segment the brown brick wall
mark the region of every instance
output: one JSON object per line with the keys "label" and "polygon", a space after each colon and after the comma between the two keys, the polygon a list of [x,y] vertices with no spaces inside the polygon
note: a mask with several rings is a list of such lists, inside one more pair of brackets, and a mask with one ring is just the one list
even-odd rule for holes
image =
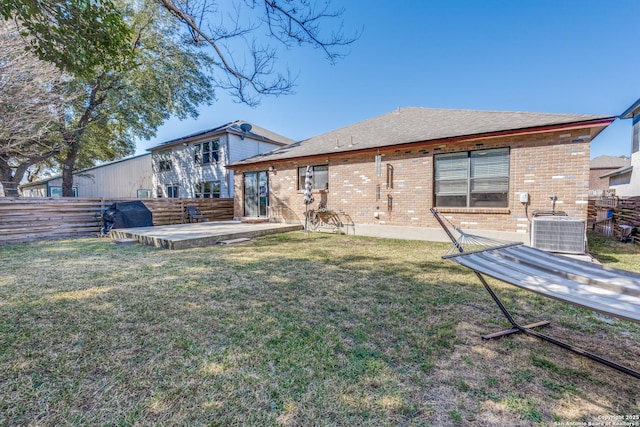
{"label": "brown brick wall", "polygon": [[620,168],[612,168],[606,169],[590,169],[590,184],[589,186],[590,190],[609,190],[609,177],[601,178],[601,176]]}
{"label": "brown brick wall", "polygon": [[[438,228],[429,210],[433,205],[433,154],[505,147],[510,147],[510,179],[509,204],[508,208],[440,209],[453,222],[467,229],[480,229],[513,232],[528,232],[528,224],[525,208],[519,200],[520,192],[528,192],[530,203],[526,210],[530,219],[534,210],[551,210],[550,194],[557,195],[556,209],[565,211],[568,215],[586,219],[589,184],[589,168],[590,150],[589,139],[579,139],[590,131],[584,129],[550,133],[447,143],[416,145],[406,148],[381,149],[382,160],[380,177],[376,175],[375,151],[342,155],[333,155],[293,161],[273,163],[275,170],[270,173],[270,196],[271,216],[275,219],[304,219],[303,193],[298,190],[297,166],[329,164],[329,191],[314,193],[316,201],[310,207],[317,208],[322,201],[329,208],[347,213],[356,224],[380,224]],[[235,170],[235,217],[242,217],[242,172],[246,170],[264,170],[269,165],[255,165],[249,168]],[[393,166],[393,188],[387,189],[387,165]],[[376,199],[378,184],[380,199]],[[393,206],[387,205],[390,197]]]}

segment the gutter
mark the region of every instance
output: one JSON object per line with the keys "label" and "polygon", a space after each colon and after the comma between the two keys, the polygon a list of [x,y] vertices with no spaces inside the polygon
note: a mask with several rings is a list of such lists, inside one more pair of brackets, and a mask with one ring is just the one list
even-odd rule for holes
{"label": "gutter", "polygon": [[633,166],[629,166],[618,169],[603,175],[599,178],[603,178],[610,177],[620,175],[630,172],[633,170]]}

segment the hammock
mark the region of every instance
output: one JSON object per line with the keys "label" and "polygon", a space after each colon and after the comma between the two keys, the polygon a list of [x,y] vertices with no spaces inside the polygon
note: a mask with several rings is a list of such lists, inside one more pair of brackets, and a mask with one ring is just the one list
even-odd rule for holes
{"label": "hammock", "polygon": [[526,246],[521,243],[498,241],[467,234],[455,226],[453,227],[461,236],[456,239],[436,210],[431,208],[432,213],[454,243],[452,250],[443,257],[473,270],[482,283],[514,328],[484,336],[486,340],[520,332],[527,333],[575,352],[640,379],[640,373],[591,353],[537,332],[533,328],[548,325],[549,321],[543,321],[528,325],[521,325],[517,323],[483,277],[485,275],[544,296],[576,305],[608,315],[640,323],[640,274],[611,268],[550,253]]}

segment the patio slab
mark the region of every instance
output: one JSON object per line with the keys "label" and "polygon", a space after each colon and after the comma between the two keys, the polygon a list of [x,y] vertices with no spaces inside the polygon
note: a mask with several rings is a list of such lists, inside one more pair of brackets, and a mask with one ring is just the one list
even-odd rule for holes
{"label": "patio slab", "polygon": [[120,229],[114,229],[110,231],[110,237],[114,239],[134,239],[143,244],[168,249],[184,249],[210,246],[222,241],[244,238],[252,238],[265,235],[295,231],[304,229],[302,225],[294,224],[264,223],[245,223],[238,221],[217,221],[186,224],[180,224],[161,226]]}

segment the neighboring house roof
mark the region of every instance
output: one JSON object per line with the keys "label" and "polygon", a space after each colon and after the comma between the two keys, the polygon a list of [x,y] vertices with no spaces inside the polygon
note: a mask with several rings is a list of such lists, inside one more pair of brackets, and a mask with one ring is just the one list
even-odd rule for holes
{"label": "neighboring house roof", "polygon": [[622,175],[632,172],[633,168],[633,166],[627,166],[621,168],[605,174],[600,177],[600,178],[611,177]]}
{"label": "neighboring house roof", "polygon": [[[237,120],[214,128],[198,132],[182,137],[164,142],[146,151],[152,151],[165,148],[198,139],[205,136],[211,137],[228,133],[235,134],[242,137],[249,137],[252,139],[272,143],[272,144],[284,146],[296,142],[291,139],[256,125],[241,120]],[[243,128],[248,130],[243,130]]]}
{"label": "neighboring house roof", "polygon": [[[73,172],[74,175],[82,174],[88,172],[115,164],[124,162],[128,161],[142,157],[151,155],[151,153],[144,153],[144,154],[128,157],[109,162],[103,163],[99,165],[84,169]],[[62,174],[58,174],[53,176],[36,181],[20,185],[20,188],[27,188],[40,185],[45,184],[54,180],[62,178]]]}
{"label": "neighboring house roof", "polygon": [[640,109],[640,99],[639,99],[633,104],[624,112],[620,115],[620,118],[625,119],[627,119],[635,117]]}
{"label": "neighboring house roof", "polygon": [[380,148],[418,142],[434,141],[476,136],[481,137],[545,129],[564,128],[574,124],[594,124],[601,123],[604,128],[614,120],[615,116],[562,114],[440,109],[405,107],[375,118],[370,119],[274,150],[267,153],[236,162],[232,166],[295,158]]}
{"label": "neighboring house roof", "polygon": [[603,155],[595,158],[591,160],[590,165],[590,169],[609,169],[620,168],[625,167],[630,165],[630,158],[623,156],[613,156]]}

